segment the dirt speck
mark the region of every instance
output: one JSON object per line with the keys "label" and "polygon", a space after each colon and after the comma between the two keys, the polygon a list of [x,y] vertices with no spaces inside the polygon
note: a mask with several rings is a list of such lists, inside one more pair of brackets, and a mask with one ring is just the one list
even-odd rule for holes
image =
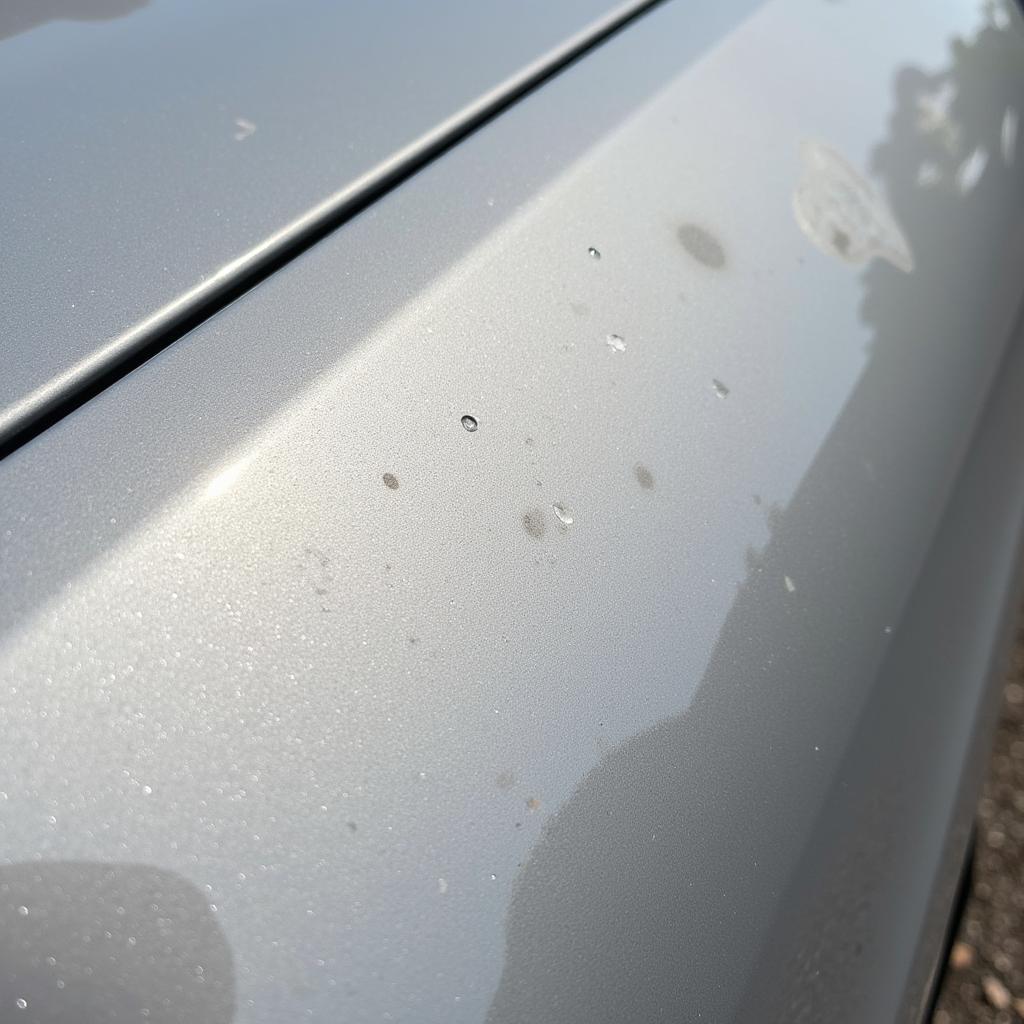
{"label": "dirt speck", "polygon": [[388,489],[395,490],[399,489],[399,482],[397,477],[393,474],[389,472],[383,473],[383,482]]}
{"label": "dirt speck", "polygon": [[847,256],[850,248],[851,240],[850,235],[838,228],[834,228],[832,235],[832,243],[837,252],[844,257]]}
{"label": "dirt speck", "polygon": [[545,525],[544,512],[539,508],[533,508],[528,510],[523,514],[522,519],[523,528],[527,534],[535,539],[540,539],[544,536],[546,527]]}
{"label": "dirt speck", "polygon": [[348,830],[352,833],[357,832],[358,828],[357,824],[353,821],[346,822]]}
{"label": "dirt speck", "polygon": [[528,810],[532,812],[537,810],[540,808],[541,804],[540,800],[535,797],[531,797],[526,800],[526,806]]}
{"label": "dirt speck", "polygon": [[508,790],[512,788],[516,785],[516,776],[511,772],[506,771],[498,774],[495,781],[498,788],[504,790]]}
{"label": "dirt speck", "polygon": [[642,464],[637,464],[634,469],[634,475],[641,488],[648,490],[654,489],[655,484],[655,478],[649,469]]}
{"label": "dirt speck", "polygon": [[677,230],[677,237],[680,243],[693,258],[702,264],[713,269],[722,269],[726,262],[726,255],[722,244],[707,230],[695,224],[688,223],[680,226]]}

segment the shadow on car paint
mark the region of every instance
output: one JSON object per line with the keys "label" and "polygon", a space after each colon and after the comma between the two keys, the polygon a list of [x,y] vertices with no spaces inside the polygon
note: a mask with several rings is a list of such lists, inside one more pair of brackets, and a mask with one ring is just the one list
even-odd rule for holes
{"label": "shadow on car paint", "polygon": [[55,20],[93,21],[114,19],[132,14],[144,7],[148,0],[5,0],[0,6],[0,40],[25,32]]}
{"label": "shadow on car paint", "polygon": [[108,1024],[131,1021],[230,1024],[236,1000],[231,950],[214,912],[200,890],[176,873],[142,864],[60,861],[14,864],[0,868],[0,1020],[40,1024]]}
{"label": "shadow on car paint", "polygon": [[[871,168],[882,180],[886,200],[915,250],[918,275],[876,259],[864,269],[861,316],[874,330],[864,374],[788,507],[770,510],[771,539],[762,551],[748,553],[749,572],[716,644],[711,663],[691,706],[609,752],[549,820],[517,878],[507,916],[505,966],[487,1018],[491,1024],[547,1020],[584,1022],[677,1019],[682,1006],[696,1019],[803,1021],[868,1019],[878,992],[865,991],[866,963],[882,956],[901,877],[913,877],[915,848],[926,831],[921,803],[932,781],[905,742],[913,735],[932,751],[941,748],[954,703],[971,697],[944,692],[945,711],[930,716],[900,679],[945,656],[941,644],[901,646],[900,629],[865,612],[864,590],[882,593],[889,560],[923,539],[894,533],[923,461],[951,458],[945,443],[907,431],[908,441],[895,451],[886,438],[909,381],[915,394],[951,378],[950,364],[973,356],[969,349],[935,346],[935,338],[965,318],[953,290],[941,303],[919,303],[914,292],[938,280],[1000,272],[980,246],[1000,233],[998,223],[977,224],[986,211],[997,217],[999,204],[971,201],[993,185],[994,175],[1019,175],[1019,157],[1007,147],[1005,123],[1019,98],[1018,42],[992,12],[974,37],[950,40],[951,65],[936,73],[906,67],[896,78],[889,137],[873,152]],[[816,723],[843,721],[862,738],[875,735],[889,756],[866,766],[864,749],[819,750]],[[848,602],[816,600],[815,581],[842,578],[852,558],[858,560],[859,595]],[[876,677],[842,674],[867,644],[880,650]],[[759,965],[753,977],[737,977],[730,992],[716,991],[728,962]],[[921,111],[939,94],[950,95],[945,124],[922,122]],[[960,869],[956,849],[939,868],[939,885],[952,893]],[[923,995],[926,980],[888,977],[909,1002]],[[926,247],[939,222],[962,246]],[[963,169],[979,150],[988,156],[976,179]],[[924,597],[917,608],[918,624],[936,611]],[[1005,103],[993,102],[992,90],[1006,89]],[[983,114],[1012,110],[998,123]],[[730,743],[709,747],[708,737],[725,737]]]}

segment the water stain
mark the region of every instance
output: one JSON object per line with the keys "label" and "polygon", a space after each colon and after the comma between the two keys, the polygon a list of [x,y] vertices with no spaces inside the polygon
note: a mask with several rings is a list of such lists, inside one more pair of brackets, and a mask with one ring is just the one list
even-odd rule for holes
{"label": "water stain", "polygon": [[497,775],[495,782],[498,788],[502,790],[508,790],[514,787],[517,781],[515,775],[511,772],[502,772]]}
{"label": "water stain", "polygon": [[705,229],[693,223],[688,223],[680,226],[677,230],[677,237],[680,243],[693,258],[702,264],[713,269],[722,269],[726,263],[726,255],[724,247],[712,234]]}
{"label": "water stain", "polygon": [[526,511],[522,517],[523,528],[527,534],[535,539],[540,539],[544,536],[546,528],[544,514],[540,508],[533,508]]}
{"label": "water stain", "polygon": [[234,122],[236,130],[233,134],[234,140],[240,142],[246,139],[256,131],[257,127],[254,123],[244,118],[236,118]]}
{"label": "water stain", "polygon": [[383,474],[383,482],[388,489],[395,490],[399,489],[399,482],[397,478],[394,474],[388,472]]}
{"label": "water stain", "polygon": [[570,302],[570,308],[575,315],[579,317],[585,317],[589,315],[589,306],[584,303]]}
{"label": "water stain", "polygon": [[641,488],[648,490],[654,489],[655,484],[655,478],[649,469],[642,464],[638,463],[634,469],[634,475]]}
{"label": "water stain", "polygon": [[864,176],[828,145],[820,142],[805,142],[801,148],[801,174],[793,195],[794,216],[801,230],[820,250],[849,264],[861,265],[877,257],[906,272],[914,270],[914,260],[908,241],[883,199]]}

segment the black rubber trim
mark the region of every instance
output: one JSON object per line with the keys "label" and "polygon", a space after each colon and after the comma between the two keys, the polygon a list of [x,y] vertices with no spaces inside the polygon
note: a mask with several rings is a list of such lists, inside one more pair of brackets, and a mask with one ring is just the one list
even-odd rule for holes
{"label": "black rubber trim", "polygon": [[665,0],[630,0],[525,68],[347,188],[337,193],[230,265],[230,269],[187,293],[17,404],[6,417],[0,416],[0,460],[6,457],[219,312],[514,104]]}
{"label": "black rubber trim", "polygon": [[969,840],[949,917],[937,967],[934,973],[932,985],[920,1024],[928,1024],[932,1021],[943,983],[947,974],[951,951],[957,936],[972,887],[977,837],[976,829],[974,829]]}

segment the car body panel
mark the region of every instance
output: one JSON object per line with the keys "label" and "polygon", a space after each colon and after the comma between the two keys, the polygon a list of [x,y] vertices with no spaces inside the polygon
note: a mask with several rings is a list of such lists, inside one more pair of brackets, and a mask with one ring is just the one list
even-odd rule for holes
{"label": "car body panel", "polygon": [[[0,463],[0,703],[7,756],[2,813],[5,934],[36,928],[0,967],[0,999],[108,1016],[112,992],[136,1009],[173,974],[206,1020],[615,1021],[911,1021],[922,1005],[967,831],[970,798],[991,705],[986,686],[1015,575],[1024,493],[1018,460],[1024,369],[1018,322],[1024,237],[1024,177],[1005,125],[1024,103],[1024,37],[1014,8],[964,3],[848,6],[775,0],[762,5],[665,4],[652,11],[170,348]],[[158,942],[161,919],[173,935],[152,963],[132,951]],[[111,956],[97,960],[91,935],[110,932]]]}
{"label": "car body panel", "polygon": [[0,10],[0,127],[0,172],[6,200],[0,208],[0,268],[6,293],[0,318],[0,443],[46,413],[68,392],[85,386],[203,303],[387,179],[412,155],[430,147],[577,42],[615,23],[645,3],[592,0],[421,3],[403,0],[373,5],[316,0],[285,4],[269,0],[47,0],[12,0]]}

